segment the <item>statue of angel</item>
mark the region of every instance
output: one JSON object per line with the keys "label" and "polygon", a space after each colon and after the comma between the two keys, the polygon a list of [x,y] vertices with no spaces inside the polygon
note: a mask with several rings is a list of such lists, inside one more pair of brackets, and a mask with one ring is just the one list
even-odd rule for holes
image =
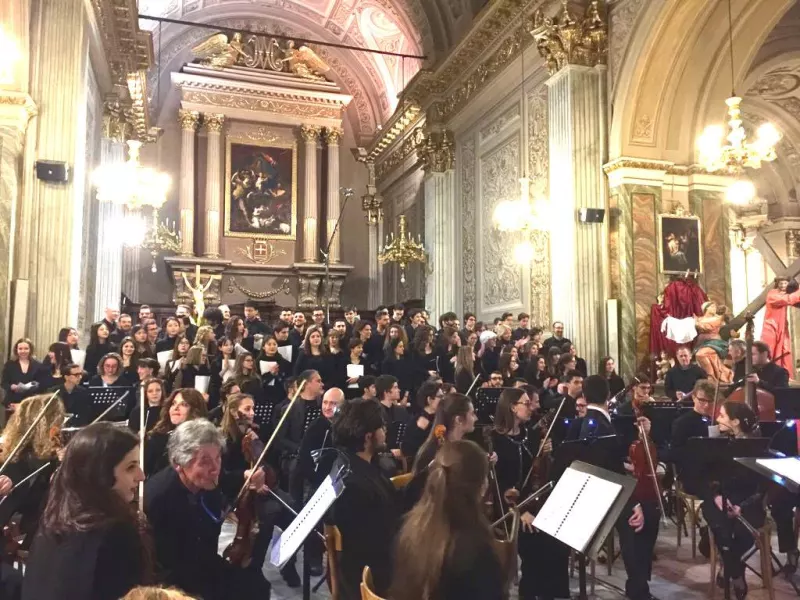
{"label": "statue of angel", "polygon": [[284,61],[288,62],[289,70],[293,73],[304,78],[314,80],[325,80],[323,74],[330,71],[330,67],[310,48],[304,45],[296,49],[294,41],[289,41],[284,51]]}
{"label": "statue of angel", "polygon": [[229,43],[228,36],[224,33],[220,33],[212,36],[200,44],[192,48],[192,52],[197,58],[201,59],[201,63],[216,68],[222,68],[229,67],[235,64],[239,56],[248,58],[247,54],[243,51],[242,34],[237,32],[233,34],[232,38]]}

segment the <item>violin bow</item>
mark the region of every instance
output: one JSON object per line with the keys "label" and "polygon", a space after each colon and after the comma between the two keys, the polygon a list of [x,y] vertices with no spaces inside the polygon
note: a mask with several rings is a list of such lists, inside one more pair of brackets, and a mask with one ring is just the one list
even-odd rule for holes
{"label": "violin bow", "polygon": [[548,482],[541,488],[536,491],[527,498],[508,511],[504,516],[491,524],[491,528],[493,529],[498,526],[512,516],[516,511],[520,511],[535,500],[544,493],[551,490],[555,484],[552,481]]}
{"label": "violin bow", "polygon": [[[143,382],[140,386],[140,411],[139,420],[140,424],[139,433],[139,455],[140,467],[144,469],[144,449],[146,422],[145,423],[146,407],[145,409],[146,395],[145,386]],[[140,514],[143,514],[144,490],[144,479],[139,484],[138,502]]]}
{"label": "violin bow", "polygon": [[255,463],[239,492],[233,505],[236,506],[244,493],[248,488],[251,480],[256,471],[260,466],[267,454],[271,446],[300,395],[307,381],[303,380],[299,385],[295,393],[286,409],[280,419],[257,461]]}
{"label": "violin bow", "polygon": [[538,451],[535,457],[533,458],[531,466],[527,474],[520,491],[525,488],[532,475],[536,460],[541,457],[545,446],[551,434],[553,428],[565,403],[567,397],[565,394],[552,420],[544,438],[542,440]]}
{"label": "violin bow", "polygon": [[32,423],[17,443],[17,444],[9,454],[7,457],[4,457],[2,466],[0,466],[0,476],[4,472],[13,459],[19,452],[35,428],[42,419],[53,402],[58,396],[61,390],[57,390],[47,401],[34,419]]}
{"label": "violin bow", "polygon": [[472,392],[481,376],[480,374],[476,375],[471,385],[467,391],[465,395],[469,396],[471,392]]}

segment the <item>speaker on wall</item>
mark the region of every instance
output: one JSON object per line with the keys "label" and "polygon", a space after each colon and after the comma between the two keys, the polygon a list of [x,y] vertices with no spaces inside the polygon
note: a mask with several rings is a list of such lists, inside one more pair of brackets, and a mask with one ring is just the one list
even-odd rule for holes
{"label": "speaker on wall", "polygon": [[605,214],[605,209],[581,208],[578,212],[579,217],[579,221],[585,223],[603,223]]}
{"label": "speaker on wall", "polygon": [[36,175],[38,179],[46,182],[55,183],[66,183],[69,181],[70,169],[66,162],[60,161],[50,161],[40,160],[35,162]]}

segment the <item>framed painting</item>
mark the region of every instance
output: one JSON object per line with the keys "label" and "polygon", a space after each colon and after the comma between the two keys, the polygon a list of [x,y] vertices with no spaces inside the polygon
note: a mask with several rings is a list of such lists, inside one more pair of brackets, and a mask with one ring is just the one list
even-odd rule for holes
{"label": "framed painting", "polygon": [[666,274],[678,274],[685,273],[689,270],[698,273],[702,273],[702,239],[701,222],[699,217],[673,214],[659,214],[658,219],[659,261],[660,271]]}
{"label": "framed painting", "polygon": [[229,136],[226,141],[226,174],[224,232],[225,236],[231,237],[296,240],[297,202],[297,148],[295,143],[275,141],[262,144]]}

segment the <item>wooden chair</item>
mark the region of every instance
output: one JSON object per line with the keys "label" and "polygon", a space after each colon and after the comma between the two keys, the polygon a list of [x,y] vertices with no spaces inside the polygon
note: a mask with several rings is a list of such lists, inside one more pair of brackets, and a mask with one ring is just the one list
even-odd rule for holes
{"label": "wooden chair", "polygon": [[396,490],[400,490],[406,488],[413,478],[413,473],[402,473],[404,474],[397,475],[391,478],[390,480]]}
{"label": "wooden chair", "polygon": [[331,594],[331,600],[339,600],[339,556],[342,550],[342,539],[341,534],[336,526],[325,524],[324,529],[325,544],[328,564],[327,575],[328,586]]}
{"label": "wooden chair", "polygon": [[[755,552],[759,553],[761,573],[756,572],[761,578],[769,600],[775,600],[773,580],[772,555],[771,543],[772,527],[771,521],[768,518],[764,526],[752,532],[755,544]],[[712,599],[716,596],[717,591],[716,578],[717,568],[719,560],[719,555],[711,528],[709,526],[710,560],[710,580],[711,584],[710,595]]]}
{"label": "wooden chair", "polygon": [[677,547],[681,546],[683,530],[686,525],[686,516],[690,518],[688,523],[691,540],[692,559],[696,558],[697,552],[697,531],[699,530],[701,501],[698,497],[685,492],[680,481],[676,480],[675,485],[676,501],[675,506],[676,510],[677,532]]}
{"label": "wooden chair", "polygon": [[362,575],[362,581],[360,585],[362,600],[385,600],[373,591],[374,587],[370,569],[369,566],[365,566]]}

